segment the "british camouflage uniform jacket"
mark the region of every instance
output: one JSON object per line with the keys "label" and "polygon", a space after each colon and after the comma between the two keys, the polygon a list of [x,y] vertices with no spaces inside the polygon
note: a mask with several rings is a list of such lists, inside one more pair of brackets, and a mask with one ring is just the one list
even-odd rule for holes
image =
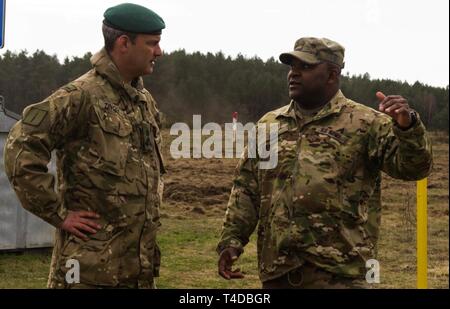
{"label": "british camouflage uniform jacket", "polygon": [[[67,260],[76,259],[80,266],[80,283],[89,285],[108,286],[153,287],[153,276],[158,276],[160,253],[156,241],[156,233],[159,226],[159,210],[163,186],[161,175],[165,172],[161,152],[161,141],[159,115],[155,100],[144,87],[141,78],[127,84],[122,81],[120,73],[104,49],[91,58],[93,68],[81,77],[61,88],[40,103],[30,105],[24,110],[22,119],[12,129],[7,139],[4,155],[6,173],[24,208],[56,227],[60,225],[68,211],[87,210],[100,214],[99,222],[102,227],[96,234],[89,234],[89,241],[84,241],[69,233],[57,229],[48,287],[69,287],[65,279],[65,273],[69,270]],[[53,150],[57,151],[57,186],[55,186],[55,177],[46,170]]]}

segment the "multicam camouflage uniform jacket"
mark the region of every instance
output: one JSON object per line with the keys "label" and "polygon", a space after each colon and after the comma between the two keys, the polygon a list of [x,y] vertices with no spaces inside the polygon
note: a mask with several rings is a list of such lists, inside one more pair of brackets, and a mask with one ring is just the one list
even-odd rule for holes
{"label": "multicam camouflage uniform jacket", "polygon": [[[63,87],[41,102],[27,107],[23,113],[23,119],[14,126],[7,139],[4,158],[6,172],[24,208],[56,227],[63,221],[68,210],[87,210],[97,212],[100,216],[101,229],[84,241],[73,235],[57,229],[48,287],[65,287],[66,261],[73,258],[79,261],[81,284],[111,286],[152,287],[153,277],[158,275],[160,254],[156,241],[156,233],[159,226],[159,209],[163,185],[160,177],[164,170],[160,147],[159,114],[154,99],[144,87],[141,77],[131,85],[123,82],[116,67],[104,49],[91,58],[93,69],[74,81]],[[46,171],[53,149],[57,154],[58,187],[55,191],[55,178]]]}
{"label": "multicam camouflage uniform jacket", "polygon": [[347,277],[360,278],[366,273],[365,260],[375,258],[381,208],[380,195],[380,171],[384,171],[392,177],[405,180],[417,180],[425,177],[429,174],[432,164],[431,146],[419,117],[413,126],[407,130],[402,130],[395,125],[390,117],[346,98],[339,90],[332,100],[320,111],[307,122],[296,116],[295,102],[268,113],[258,123],[279,123],[278,146],[278,166],[273,169],[258,169],[258,159],[248,158],[246,151],[238,164],[220,241],[217,248],[218,252],[228,247],[234,247],[242,251],[258,223],[257,246],[259,273],[262,282],[274,279],[300,266],[307,261],[327,271]]}

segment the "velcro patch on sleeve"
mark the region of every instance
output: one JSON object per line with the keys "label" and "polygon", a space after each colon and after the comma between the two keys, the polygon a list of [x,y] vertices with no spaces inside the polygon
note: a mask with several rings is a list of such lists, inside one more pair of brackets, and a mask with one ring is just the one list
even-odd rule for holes
{"label": "velcro patch on sleeve", "polygon": [[66,84],[65,86],[61,87],[63,89],[68,92],[70,92],[74,91],[78,89],[75,85],[71,84]]}
{"label": "velcro patch on sleeve", "polygon": [[45,110],[35,107],[31,107],[29,111],[27,112],[22,121],[25,125],[26,124],[33,126],[39,126],[43,120],[46,116],[48,112],[49,111]]}

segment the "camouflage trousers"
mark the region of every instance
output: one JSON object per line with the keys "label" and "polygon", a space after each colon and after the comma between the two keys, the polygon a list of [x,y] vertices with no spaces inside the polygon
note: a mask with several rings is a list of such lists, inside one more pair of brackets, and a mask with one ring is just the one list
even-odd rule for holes
{"label": "camouflage trousers", "polygon": [[265,289],[369,289],[372,287],[365,280],[342,277],[323,270],[309,263],[306,263],[300,267],[289,272],[281,277],[271,280],[262,283],[262,288]]}

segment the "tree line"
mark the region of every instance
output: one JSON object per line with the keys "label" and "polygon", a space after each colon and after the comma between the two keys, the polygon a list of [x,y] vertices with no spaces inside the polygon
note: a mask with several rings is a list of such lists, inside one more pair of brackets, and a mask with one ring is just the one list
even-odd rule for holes
{"label": "tree line", "polygon": [[[144,83],[157,101],[167,125],[179,121],[191,123],[193,114],[201,114],[203,123],[211,121],[220,123],[231,122],[231,114],[236,110],[239,114],[239,121],[245,123],[250,121],[255,122],[265,113],[288,103],[287,86],[287,77],[288,67],[271,58],[265,61],[256,57],[248,58],[241,55],[234,57],[226,56],[222,53],[186,53],[183,49],[166,54],[157,60],[154,73],[144,77]],[[49,55],[39,50],[31,54],[26,51],[15,53],[7,50],[0,58],[0,93],[5,99],[6,107],[18,114],[28,105],[42,100],[63,85],[80,76],[91,68],[90,59],[92,53],[87,53],[82,57],[66,58],[61,64],[55,55]],[[449,87],[433,87],[416,81],[413,85],[406,82],[383,79],[371,79],[367,73],[362,75],[342,75],[341,88],[347,97],[376,109],[378,104],[375,95],[376,91],[381,91],[387,94],[399,94],[407,98],[411,106],[418,111],[428,129],[449,131]]]}

